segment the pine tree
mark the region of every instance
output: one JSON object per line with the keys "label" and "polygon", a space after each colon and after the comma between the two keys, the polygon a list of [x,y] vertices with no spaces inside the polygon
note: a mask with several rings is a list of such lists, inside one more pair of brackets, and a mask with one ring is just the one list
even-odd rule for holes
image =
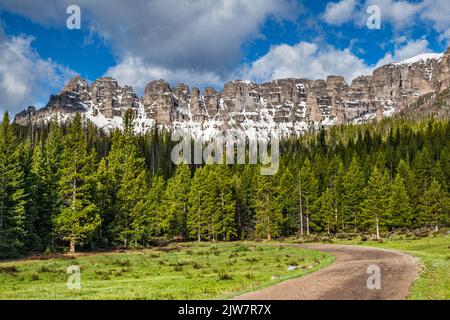
{"label": "pine tree", "polygon": [[161,175],[158,175],[153,177],[151,186],[148,197],[148,204],[146,209],[147,215],[147,219],[145,223],[146,229],[146,233],[151,237],[158,237],[162,235],[164,215],[162,208],[162,201],[165,189],[165,181]]}
{"label": "pine tree", "polygon": [[319,196],[319,182],[312,167],[309,159],[306,159],[304,163],[300,172],[299,179],[299,191],[301,208],[300,211],[301,219],[300,217],[301,222],[305,221],[307,235],[310,235],[310,230],[311,214],[313,214],[316,203]]}
{"label": "pine tree", "polygon": [[432,172],[432,168],[431,157],[428,148],[424,147],[421,151],[418,152],[413,161],[416,179],[415,183],[419,190],[419,194],[423,194],[428,188],[431,182]]}
{"label": "pine tree", "polygon": [[209,195],[211,194],[210,189],[212,187],[207,184],[208,175],[207,166],[204,168],[199,168],[196,170],[193,178],[191,184],[190,192],[188,198],[189,205],[187,219],[188,236],[195,239],[199,242],[207,236],[208,230],[208,223],[212,217],[211,210],[212,199]]}
{"label": "pine tree", "polygon": [[236,203],[233,193],[233,183],[231,173],[226,165],[212,165],[208,177],[208,185],[212,190],[213,193],[212,198],[212,208],[214,228],[217,235],[217,239],[226,240],[230,240],[233,238],[237,237],[236,221],[235,217]]}
{"label": "pine tree", "polygon": [[322,224],[328,235],[330,235],[332,230],[336,227],[336,221],[334,212],[335,212],[333,204],[333,195],[330,189],[326,189],[319,199],[319,208],[318,223]]}
{"label": "pine tree", "polygon": [[387,223],[386,214],[388,205],[389,189],[389,180],[386,172],[383,173],[375,166],[369,179],[367,187],[364,190],[366,197],[362,204],[362,217],[361,225],[364,227],[369,227],[373,226],[375,229],[377,239],[380,240],[380,229]]}
{"label": "pine tree", "polygon": [[0,258],[7,258],[16,257],[21,253],[26,235],[25,218],[25,203],[24,176],[20,161],[20,152],[17,139],[14,134],[10,121],[8,113],[6,112],[0,125]]}
{"label": "pine tree", "polygon": [[167,183],[167,187],[165,191],[163,202],[163,208],[166,214],[165,215],[163,225],[166,232],[169,236],[178,236],[183,238],[187,238],[187,228],[186,224],[188,209],[188,197],[190,189],[191,177],[191,173],[187,164],[182,164],[177,167],[174,176],[169,179]]}
{"label": "pine tree", "polygon": [[344,228],[349,225],[353,226],[355,232],[356,232],[359,224],[358,218],[360,217],[361,213],[361,204],[364,198],[364,194],[365,180],[357,159],[354,156],[344,178],[343,186],[344,192],[342,196],[342,208],[343,214]]}
{"label": "pine tree", "polygon": [[101,221],[98,210],[93,199],[95,185],[94,176],[94,153],[88,153],[80,114],[77,114],[69,125],[67,134],[64,140],[65,149],[62,158],[62,163],[60,171],[59,194],[61,201],[61,211],[55,218],[55,226],[57,234],[64,240],[70,242],[70,252],[74,253],[76,244],[83,245],[88,241],[100,225]]}
{"label": "pine tree", "polygon": [[41,240],[37,232],[36,227],[37,222],[39,219],[39,201],[33,192],[35,188],[35,177],[32,176],[31,172],[33,152],[32,142],[31,141],[32,138],[31,133],[26,140],[18,144],[19,161],[23,175],[24,198],[23,199],[25,203],[25,223],[24,221],[26,235],[23,246],[24,251],[35,251],[41,249]]}
{"label": "pine tree", "polygon": [[291,187],[296,185],[295,179],[288,166],[287,166],[282,175],[279,181],[278,186],[278,195],[277,200],[279,203],[284,219],[285,223],[285,227],[284,234],[289,235],[293,230],[297,230],[299,225],[298,220],[298,194],[296,189]]}
{"label": "pine tree", "polygon": [[26,215],[27,233],[27,246],[30,251],[41,250],[50,243],[49,235],[52,233],[52,225],[51,208],[49,205],[49,200],[48,187],[46,182],[47,174],[45,164],[46,163],[44,148],[38,140],[33,149],[30,142],[25,145],[24,156],[21,161],[24,167],[26,191],[27,197]]}
{"label": "pine tree", "polygon": [[147,201],[146,197],[148,193],[147,173],[145,169],[145,159],[139,155],[139,151],[134,141],[133,130],[134,132],[133,118],[133,114],[132,110],[127,110],[124,117],[124,130],[123,134],[117,132],[108,158],[110,171],[109,175],[113,180],[113,196],[115,201],[114,220],[112,221],[110,231],[115,244],[121,244],[124,248],[128,247],[130,241],[133,240],[135,245],[142,241],[147,242],[146,231],[148,227],[145,222],[148,220],[146,208],[147,208]]}
{"label": "pine tree", "polygon": [[111,240],[107,235],[107,231],[110,225],[114,219],[113,211],[112,209],[114,205],[113,200],[113,196],[111,193],[111,186],[113,182],[109,173],[106,159],[102,158],[98,165],[96,176],[96,186],[95,188],[96,192],[95,201],[97,208],[98,208],[102,223],[100,227],[96,236],[101,244],[106,246],[109,244],[109,240]]}
{"label": "pine tree", "polygon": [[148,191],[147,174],[144,168],[144,158],[134,158],[130,156],[124,165],[125,169],[117,196],[119,214],[115,219],[115,223],[114,236],[117,241],[122,241],[125,248],[128,246],[128,241],[132,240],[136,246],[140,242],[147,243],[150,238],[147,233],[149,227],[147,223],[149,220],[149,213],[146,209],[148,206],[147,197]]}
{"label": "pine tree", "polygon": [[343,223],[342,196],[345,192],[344,187],[344,182],[345,176],[344,165],[339,157],[335,156],[331,162],[329,167],[328,174],[328,187],[330,190],[332,198],[332,205],[334,212],[334,227],[336,231],[343,228]]}
{"label": "pine tree", "polygon": [[278,236],[283,220],[280,208],[276,200],[276,192],[273,181],[273,176],[264,176],[260,175],[257,180],[257,191],[255,196],[254,203],[256,218],[255,232],[257,237],[265,237],[269,241],[274,237]]}
{"label": "pine tree", "polygon": [[450,207],[448,195],[442,188],[438,181],[434,179],[429,187],[420,199],[421,216],[421,220],[425,226],[433,226],[436,232],[438,231],[440,226],[447,225],[450,220]]}
{"label": "pine tree", "polygon": [[256,189],[255,166],[246,164],[243,169],[236,177],[236,189],[237,207],[236,211],[237,219],[237,228],[238,236],[241,240],[247,237],[252,238],[254,237],[254,232],[255,216],[253,202],[252,202],[255,198]]}
{"label": "pine tree", "polygon": [[389,198],[388,209],[388,215],[390,219],[390,225],[395,228],[407,228],[411,227],[412,221],[412,209],[410,204],[410,200],[402,177],[398,173],[393,181],[391,193]]}
{"label": "pine tree", "polygon": [[46,186],[48,197],[47,201],[49,213],[48,219],[51,220],[51,225],[47,226],[52,229],[49,233],[47,238],[51,246],[54,246],[54,230],[53,219],[59,214],[61,202],[59,198],[59,184],[62,165],[62,157],[64,153],[63,138],[63,134],[61,128],[55,120],[50,121],[50,129],[45,146],[45,164],[42,170],[46,173],[43,178],[43,182]]}

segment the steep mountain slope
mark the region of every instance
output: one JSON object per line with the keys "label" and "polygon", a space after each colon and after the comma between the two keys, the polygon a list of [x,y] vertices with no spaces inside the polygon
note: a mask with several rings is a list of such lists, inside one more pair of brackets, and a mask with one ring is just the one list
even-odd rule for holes
{"label": "steep mountain slope", "polygon": [[259,132],[279,130],[282,135],[297,134],[321,126],[327,126],[346,123],[361,123],[393,115],[409,109],[426,97],[436,97],[450,87],[450,48],[443,54],[425,54],[403,61],[389,64],[375,69],[372,75],[358,77],[348,85],[341,76],[328,76],[326,80],[292,79],[276,80],[260,84],[249,81],[236,80],[226,83],[222,91],[218,92],[213,88],[206,88],[202,94],[196,87],[191,89],[183,83],[172,88],[163,80],[152,81],[146,86],[143,98],[138,97],[130,86],[120,87],[115,79],[107,77],[98,79],[90,85],[79,77],[70,80],[59,94],[51,96],[49,102],[44,108],[36,110],[33,106],[17,114],[14,121],[19,124],[26,125],[30,123],[41,125],[56,117],[63,122],[78,112],[101,128],[108,130],[122,125],[122,117],[127,109],[133,109],[135,113],[137,131],[145,131],[156,126],[172,129],[179,128],[209,137],[225,129],[235,129],[253,135]]}

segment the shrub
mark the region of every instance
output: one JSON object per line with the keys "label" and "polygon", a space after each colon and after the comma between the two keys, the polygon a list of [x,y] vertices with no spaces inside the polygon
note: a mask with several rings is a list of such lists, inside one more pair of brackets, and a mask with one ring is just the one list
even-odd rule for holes
{"label": "shrub", "polygon": [[173,268],[173,269],[175,272],[179,272],[183,271],[183,266],[179,265],[175,265]]}
{"label": "shrub", "polygon": [[39,270],[39,272],[43,273],[47,273],[52,271],[46,266],[42,266]]}
{"label": "shrub", "polygon": [[127,267],[131,266],[131,262],[128,260],[115,260],[111,263],[118,266]]}
{"label": "shrub", "polygon": [[14,274],[18,272],[18,270],[16,266],[14,265],[10,265],[12,266],[0,266],[0,273]]}
{"label": "shrub", "polygon": [[220,271],[218,274],[219,281],[220,280],[232,280],[233,278],[231,274],[224,272]]}

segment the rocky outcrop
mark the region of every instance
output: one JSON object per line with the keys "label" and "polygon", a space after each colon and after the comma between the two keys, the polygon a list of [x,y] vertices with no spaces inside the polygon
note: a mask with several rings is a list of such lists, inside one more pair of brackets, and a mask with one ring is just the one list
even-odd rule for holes
{"label": "rocky outcrop", "polygon": [[196,127],[201,129],[213,127],[219,130],[230,128],[246,130],[250,128],[265,129],[281,128],[285,134],[297,134],[315,127],[347,123],[359,123],[382,118],[404,110],[408,106],[416,102],[419,97],[450,88],[450,49],[443,55],[430,54],[418,56],[401,62],[388,64],[375,69],[372,75],[359,76],[348,85],[342,76],[335,75],[329,76],[324,80],[292,79],[276,80],[260,84],[254,82],[237,80],[226,83],[220,93],[211,87],[206,88],[203,93],[197,88],[190,88],[183,83],[172,88],[165,80],[152,81],[146,86],[142,99],[138,98],[130,86],[120,87],[115,79],[107,77],[98,79],[90,85],[78,76],[68,82],[60,93],[51,97],[46,107],[37,111],[31,107],[15,116],[15,122],[22,124],[32,122],[38,124],[47,121],[55,114],[62,120],[79,111],[100,127],[109,128],[120,126],[120,119],[126,110],[131,109],[135,111],[139,130],[146,130],[155,126],[174,127]]}

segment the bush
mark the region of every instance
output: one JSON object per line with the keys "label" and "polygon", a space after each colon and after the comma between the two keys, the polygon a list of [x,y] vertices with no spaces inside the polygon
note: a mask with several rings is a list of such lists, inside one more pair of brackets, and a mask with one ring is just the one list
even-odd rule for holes
{"label": "bush", "polygon": [[183,266],[179,265],[175,265],[173,268],[173,269],[175,272],[179,272],[183,271]]}
{"label": "bush", "polygon": [[47,273],[52,271],[46,266],[42,266],[39,270],[39,272],[43,273]]}
{"label": "bush", "polygon": [[131,262],[128,260],[115,260],[111,263],[118,266],[127,267],[131,266]]}
{"label": "bush", "polygon": [[219,280],[232,280],[233,278],[231,274],[221,271],[219,271],[218,276]]}
{"label": "bush", "polygon": [[10,266],[0,266],[0,273],[14,274],[18,272],[18,270],[16,266],[14,265]]}

